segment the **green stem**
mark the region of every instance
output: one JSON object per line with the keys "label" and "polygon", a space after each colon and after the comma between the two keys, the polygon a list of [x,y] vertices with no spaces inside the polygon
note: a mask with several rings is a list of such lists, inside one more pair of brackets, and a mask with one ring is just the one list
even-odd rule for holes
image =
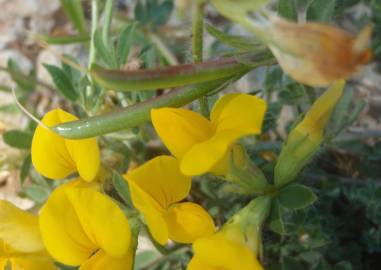
{"label": "green stem", "polygon": [[222,84],[228,80],[226,79],[221,79],[221,80],[200,84],[182,89],[175,90],[169,93],[148,101],[129,106],[121,110],[114,112],[81,120],[59,125],[53,128],[55,132],[64,137],[72,139],[76,139],[92,137],[109,133],[124,129],[132,128],[149,121],[151,109],[167,106],[172,107],[179,107],[188,103],[200,97],[217,88]]}
{"label": "green stem", "polygon": [[106,0],[104,15],[104,25],[102,31],[102,35],[103,43],[105,44],[109,44],[109,32],[111,24],[112,18],[113,8],[113,4],[114,0]]}
{"label": "green stem", "polygon": [[90,43],[89,62],[89,66],[88,64],[89,70],[96,61],[96,51],[94,41],[95,43],[95,38],[94,38],[97,27],[98,21],[98,0],[92,0],[91,3],[91,39]]}
{"label": "green stem", "polygon": [[[204,0],[197,0],[196,3],[195,10],[193,15],[192,24],[192,43],[193,63],[199,63],[203,61],[203,44],[204,22],[204,14],[205,4],[206,4]],[[205,117],[209,117],[209,109],[208,100],[206,96],[204,96],[199,99],[200,111]]]}

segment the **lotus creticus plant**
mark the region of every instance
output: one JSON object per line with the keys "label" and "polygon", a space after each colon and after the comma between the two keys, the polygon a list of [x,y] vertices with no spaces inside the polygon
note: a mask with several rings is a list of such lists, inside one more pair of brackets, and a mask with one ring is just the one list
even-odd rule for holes
{"label": "lotus creticus plant", "polygon": [[341,80],[334,83],[331,86],[324,94],[317,99],[306,114],[302,121],[291,131],[283,147],[277,162],[274,173],[275,175],[275,184],[278,186],[282,186],[292,181],[299,172],[304,167],[319,148],[323,140],[325,128],[337,103],[340,99],[343,93],[345,81]]}
{"label": "lotus creticus plant", "polygon": [[[83,139],[79,140],[72,140],[66,139],[56,134],[52,131],[40,124],[36,129],[33,137],[31,150],[32,156],[32,161],[35,168],[39,173],[48,178],[53,179],[62,179],[78,172],[80,178],[87,182],[93,181],[96,177],[100,166],[100,153],[96,138]],[[54,109],[46,114],[41,121],[48,127],[52,127],[58,124],[78,120],[75,116],[66,112],[61,109]]]}
{"label": "lotus creticus plant", "polygon": [[39,228],[37,216],[22,210],[7,201],[0,200],[0,270],[7,270],[9,266],[14,270],[54,270],[58,270],[54,264],[53,260],[46,251],[41,238]]}
{"label": "lotus creticus plant", "polygon": [[78,266],[82,270],[130,270],[132,266],[133,256],[133,250],[131,236],[130,225],[123,212],[113,200],[107,196],[91,188],[66,187],[57,189],[53,192],[46,203],[41,210],[39,220],[41,235],[47,250],[55,260],[69,266]]}
{"label": "lotus creticus plant", "polygon": [[184,175],[180,172],[178,160],[170,156],[158,156],[139,167],[128,172],[124,177],[128,182],[130,189],[131,197],[134,205],[142,214],[152,236],[157,242],[163,245],[170,239],[180,243],[191,243],[198,238],[212,235],[215,230],[214,222],[207,212],[202,207],[197,204],[189,202],[180,202],[188,196],[191,186],[191,178]]}
{"label": "lotus creticus plant", "polygon": [[260,134],[266,109],[266,104],[264,100],[252,95],[235,93],[225,95],[216,102],[211,112],[210,121],[198,113],[185,109],[163,108],[151,110],[151,120],[156,131],[163,142],[169,150],[180,162],[180,169],[183,174],[192,176],[199,175],[209,172],[219,175],[224,175],[228,172],[229,164],[228,154],[231,147],[239,138],[250,135]]}

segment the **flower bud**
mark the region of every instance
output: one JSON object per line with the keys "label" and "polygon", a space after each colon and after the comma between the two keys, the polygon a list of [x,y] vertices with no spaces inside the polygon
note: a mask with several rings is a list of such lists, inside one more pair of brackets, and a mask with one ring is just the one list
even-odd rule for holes
{"label": "flower bud", "polygon": [[285,185],[294,180],[297,175],[310,160],[318,150],[323,139],[324,130],[336,104],[342,95],[345,83],[346,82],[342,80],[334,83],[332,85],[322,96],[318,98],[307,113],[304,118],[290,133],[282,149],[276,165],[274,174],[275,180],[275,185],[279,187]]}
{"label": "flower bud", "polygon": [[221,230],[221,233],[225,234],[228,238],[241,237],[245,240],[247,246],[257,255],[259,255],[262,249],[261,245],[261,232],[262,226],[265,220],[268,216],[270,211],[271,201],[270,197],[266,196],[260,196],[253,200],[236,214],[225,224]]}
{"label": "flower bud", "polygon": [[237,144],[232,147],[229,157],[229,169],[227,174],[226,179],[240,186],[243,191],[249,193],[262,193],[269,185],[263,172],[251,161],[242,145]]}

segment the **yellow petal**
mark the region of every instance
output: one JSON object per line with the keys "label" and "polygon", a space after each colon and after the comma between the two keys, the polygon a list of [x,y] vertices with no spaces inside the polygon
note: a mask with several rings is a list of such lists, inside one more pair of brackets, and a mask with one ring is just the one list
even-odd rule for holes
{"label": "yellow petal", "polygon": [[40,251],[44,249],[43,243],[40,235],[38,223],[38,218],[35,216],[18,208],[9,202],[8,201],[0,200],[0,238],[8,245],[19,252],[25,252],[27,253]]}
{"label": "yellow petal", "polygon": [[82,227],[87,236],[95,245],[103,250],[112,257],[121,257],[125,255],[130,245],[131,235],[129,224],[124,214],[117,204],[113,202],[110,198],[103,194],[92,189],[86,188],[67,188],[66,190],[67,196],[75,211]]}
{"label": "yellow petal", "polygon": [[6,258],[4,259],[0,258],[0,270],[6,270],[7,262],[8,264],[8,259]]}
{"label": "yellow petal", "polygon": [[128,176],[125,176],[129,184],[130,192],[132,201],[135,207],[143,214],[145,222],[153,238],[159,243],[163,245],[167,244],[168,238],[168,230],[167,225],[163,217],[163,213],[164,209],[147,193],[141,188],[132,180],[129,179]]}
{"label": "yellow petal", "polygon": [[[38,126],[33,137],[32,144],[32,162],[38,172],[47,177],[53,179],[62,179],[77,171],[85,181],[89,181],[93,180],[97,174],[100,162],[100,158],[99,149],[95,138],[78,140],[68,140],[61,137],[49,130],[41,126]],[[62,123],[73,121],[79,119],[74,116],[60,109],[56,109],[47,113],[42,120],[43,123],[50,127]]]}
{"label": "yellow petal", "polygon": [[221,268],[217,266],[209,265],[200,259],[200,258],[196,256],[192,258],[187,267],[187,270],[221,270]]}
{"label": "yellow petal", "polygon": [[163,108],[159,109],[155,109],[151,110],[151,118],[154,128],[165,145],[174,156],[181,159],[192,146],[205,140],[212,136],[213,130],[209,121],[200,115],[190,110],[169,108]]}
{"label": "yellow petal", "polygon": [[165,216],[165,219],[168,225],[169,237],[170,239],[180,243],[192,243],[197,239],[203,237],[211,236],[215,231],[215,226],[213,221],[209,214],[200,206],[194,203],[186,202],[185,203],[181,203],[171,206]]}
{"label": "yellow petal", "polygon": [[[284,71],[291,77],[300,82],[313,86],[326,86],[337,80],[345,79],[357,71],[362,64],[366,64],[371,58],[371,52],[369,48],[370,28],[366,29],[358,38],[338,28],[328,25],[310,22],[302,24],[288,21],[277,16],[269,16],[270,20],[266,25],[266,35],[270,42],[270,48]],[[305,38],[299,39],[300,35]]]}
{"label": "yellow petal", "polygon": [[55,265],[52,259],[46,256],[45,257],[41,256],[38,256],[38,254],[31,254],[29,257],[12,259],[12,264],[18,267],[11,268],[13,269],[37,270],[58,270],[58,269]]}
{"label": "yellow petal", "polygon": [[212,123],[216,123],[218,120],[221,114],[221,113],[227,104],[240,95],[242,94],[240,93],[230,93],[224,95],[216,101],[214,105],[210,114],[210,118]]}
{"label": "yellow petal", "polygon": [[229,130],[235,130],[245,135],[254,134],[260,134],[266,109],[267,108],[265,101],[255,96],[244,94],[228,94],[221,98],[214,107],[211,114],[211,120],[213,125],[216,129],[216,133]]}
{"label": "yellow petal", "polygon": [[183,174],[192,176],[195,175],[200,175],[209,172],[223,172],[227,171],[226,167],[228,164],[227,156],[229,148],[236,140],[244,136],[249,134],[243,133],[239,130],[229,130],[227,131],[223,131],[218,133],[210,139],[202,143],[196,145],[192,148],[187,153],[182,160],[180,165],[180,169]]}
{"label": "yellow petal", "polygon": [[345,81],[341,80],[333,83],[329,89],[320,97],[317,99],[306,114],[303,120],[295,129],[303,129],[307,131],[313,137],[321,137],[325,127],[338,101],[341,97],[344,91]]}
{"label": "yellow petal", "polygon": [[[218,233],[211,237],[199,239],[194,242],[193,247],[196,259],[200,260],[206,264],[214,267],[218,269],[220,268],[228,270],[263,270],[262,266],[259,263],[252,251],[246,246],[244,244],[228,240]],[[198,268],[193,268],[195,270]]]}
{"label": "yellow petal", "polygon": [[57,188],[51,195],[46,203],[41,210],[39,219],[41,235],[46,248],[50,255],[58,261],[68,265],[74,266],[79,265],[90,257],[98,248],[88,237],[84,231],[79,220],[76,212],[68,198],[66,192],[67,188]]}
{"label": "yellow petal", "polygon": [[80,270],[131,270],[132,268],[133,257],[132,250],[130,250],[127,254],[122,257],[118,258],[112,257],[104,252],[105,251],[100,250],[88,260],[84,263],[81,265]]}
{"label": "yellow petal", "polygon": [[170,205],[183,199],[188,195],[191,187],[191,178],[184,175],[180,172],[178,160],[174,157],[162,155],[155,158],[147,162],[141,166],[127,173],[125,177],[129,182],[133,182],[137,185],[164,209]]}
{"label": "yellow petal", "polygon": [[[46,177],[53,179],[61,179],[75,172],[76,168],[74,162],[71,158],[69,153],[66,147],[65,140],[51,131],[40,125],[36,128],[33,138],[31,147],[32,161],[34,166],[38,172]],[[47,113],[41,121],[48,126],[53,126],[62,122],[60,118],[61,109],[56,109]]]}
{"label": "yellow petal", "polygon": [[71,153],[71,157],[76,165],[76,169],[81,177],[83,179],[88,182],[92,181],[97,175],[99,169],[100,163],[100,152],[98,147],[96,138],[88,138],[90,139],[72,140],[65,140],[68,151]]}

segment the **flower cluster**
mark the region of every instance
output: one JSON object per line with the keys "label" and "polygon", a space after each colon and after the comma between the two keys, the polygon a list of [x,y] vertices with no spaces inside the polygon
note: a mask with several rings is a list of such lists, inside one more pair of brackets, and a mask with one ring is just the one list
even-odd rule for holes
{"label": "flower cluster", "polygon": [[[41,175],[53,180],[70,179],[56,188],[42,207],[38,216],[34,216],[17,208],[8,202],[2,202],[0,209],[0,238],[3,244],[1,265],[5,265],[9,262],[25,269],[56,269],[54,261],[70,266],[78,267],[82,270],[91,269],[132,269],[137,243],[137,237],[142,224],[146,225],[153,241],[165,246],[169,240],[185,244],[194,244],[195,256],[187,269],[214,269],[227,260],[226,269],[253,269],[261,269],[254,250],[246,242],[243,232],[240,228],[234,233],[225,233],[232,231],[228,225],[218,232],[212,218],[202,206],[190,201],[185,201],[191,191],[192,177],[209,172],[222,176],[228,175],[230,169],[229,162],[237,140],[244,136],[260,134],[266,108],[266,103],[258,97],[246,94],[227,94],[215,104],[209,120],[192,111],[185,109],[164,108],[151,110],[152,122],[161,139],[174,156],[158,156],[137,167],[126,172],[124,178],[128,184],[131,200],[135,210],[122,208],[115,200],[102,190],[103,180],[99,172],[108,168],[102,168],[100,150],[96,138],[73,140],[63,138],[54,133],[50,128],[58,124],[76,120],[76,117],[60,109],[56,109],[47,113],[42,120],[42,125],[37,126],[32,143],[32,161],[35,168]],[[205,260],[206,251],[217,247],[223,250]],[[25,235],[23,241],[18,240],[17,233]]]}

